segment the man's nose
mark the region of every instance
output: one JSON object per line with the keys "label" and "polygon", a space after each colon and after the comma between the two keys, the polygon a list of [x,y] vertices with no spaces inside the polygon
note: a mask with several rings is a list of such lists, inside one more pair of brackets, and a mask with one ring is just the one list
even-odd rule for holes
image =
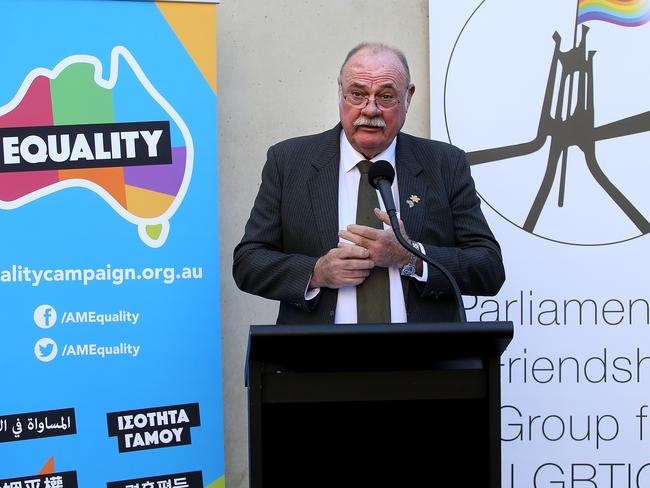
{"label": "man's nose", "polygon": [[374,117],[380,114],[382,112],[381,111],[378,106],[375,99],[368,99],[368,101],[365,106],[362,110],[361,113],[366,116],[370,117]]}

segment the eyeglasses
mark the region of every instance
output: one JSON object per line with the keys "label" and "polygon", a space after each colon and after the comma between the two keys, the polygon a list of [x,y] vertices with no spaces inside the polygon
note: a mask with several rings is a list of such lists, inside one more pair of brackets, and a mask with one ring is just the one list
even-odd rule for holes
{"label": "eyeglasses", "polygon": [[399,103],[399,99],[393,95],[388,93],[377,96],[373,99],[359,93],[349,93],[342,96],[350,105],[360,108],[364,108],[370,101],[374,101],[379,108],[388,109],[395,107]]}

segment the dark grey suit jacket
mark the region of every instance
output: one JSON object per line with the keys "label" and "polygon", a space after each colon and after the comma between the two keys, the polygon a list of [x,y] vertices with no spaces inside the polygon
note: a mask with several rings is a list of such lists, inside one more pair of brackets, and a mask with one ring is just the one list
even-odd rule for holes
{"label": "dark grey suit jacket", "polygon": [[[315,300],[306,301],[304,295],[313,269],[318,258],[338,245],[338,212],[339,140],[341,128],[340,124],[333,129],[320,134],[290,139],[269,148],[262,176],[262,182],[242,240],[234,251],[233,275],[239,288],[246,292],[281,301],[277,323],[333,323],[338,290],[323,289]],[[427,255],[446,267],[458,282],[461,292],[466,295],[493,295],[500,289],[505,276],[499,247],[483,216],[465,155],[461,150],[451,145],[398,133],[396,149],[396,167],[400,199],[401,216],[408,234],[412,239],[423,244]],[[452,321],[457,316],[450,286],[439,272],[429,266],[427,283],[422,283],[412,278],[402,278],[408,322]],[[412,195],[420,196],[420,201],[411,207],[404,202]]]}

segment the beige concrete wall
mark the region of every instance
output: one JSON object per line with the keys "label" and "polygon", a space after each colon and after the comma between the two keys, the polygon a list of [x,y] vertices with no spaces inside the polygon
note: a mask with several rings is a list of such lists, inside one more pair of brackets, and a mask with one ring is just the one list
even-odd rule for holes
{"label": "beige concrete wall", "polygon": [[338,120],[336,79],[341,62],[350,48],[362,41],[379,41],[402,48],[409,60],[416,91],[404,130],[419,136],[429,137],[428,55],[428,0],[223,0],[218,8],[219,180],[222,336],[225,415],[226,475],[228,488],[248,487],[247,461],[247,418],[243,372],[248,325],[252,323],[271,323],[275,321],[277,307],[275,303],[245,294],[236,289],[231,274],[233,248],[240,239],[258,187],[267,148],[274,143],[290,137],[323,131],[334,126]]}

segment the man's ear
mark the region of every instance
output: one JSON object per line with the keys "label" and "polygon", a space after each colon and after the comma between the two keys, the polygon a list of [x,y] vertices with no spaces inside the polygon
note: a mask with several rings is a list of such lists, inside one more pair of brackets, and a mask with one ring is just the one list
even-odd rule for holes
{"label": "man's ear", "polygon": [[410,105],[411,99],[413,95],[415,92],[415,88],[414,84],[410,84],[407,92],[406,103],[405,101],[406,107],[407,110]]}

